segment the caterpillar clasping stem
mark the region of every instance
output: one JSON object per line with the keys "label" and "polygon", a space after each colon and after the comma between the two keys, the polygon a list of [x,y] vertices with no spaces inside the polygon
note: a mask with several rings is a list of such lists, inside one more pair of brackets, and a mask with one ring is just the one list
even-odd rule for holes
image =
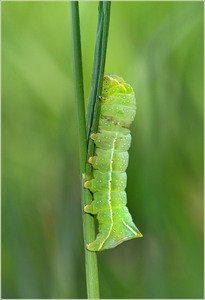
{"label": "caterpillar clasping stem", "polygon": [[91,133],[90,138],[94,141],[95,147],[94,156],[89,156],[88,161],[93,167],[93,178],[85,181],[84,188],[88,188],[93,195],[93,201],[88,206],[84,207],[84,211],[93,215],[97,215],[97,219],[99,223],[99,232],[96,237],[97,238],[86,246],[89,251],[100,251],[113,248],[119,244],[127,240],[141,237],[142,235],[134,223],[127,207],[127,196],[125,191],[127,180],[126,170],[128,165],[129,156],[128,151],[131,142],[130,125],[133,121],[136,113],[136,101],[134,92],[131,86],[124,81],[121,77],[114,75],[104,76],[102,91],[102,96],[97,96],[101,103],[101,109],[97,133]]}

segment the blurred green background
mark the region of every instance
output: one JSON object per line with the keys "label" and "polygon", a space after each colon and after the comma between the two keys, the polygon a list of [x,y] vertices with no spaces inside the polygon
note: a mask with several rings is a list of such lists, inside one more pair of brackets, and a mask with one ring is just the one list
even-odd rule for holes
{"label": "blurred green background", "polygon": [[[106,73],[118,74],[133,86],[136,93],[138,104],[137,116],[131,128],[133,137],[128,170],[128,206],[137,225],[145,237],[127,242],[112,250],[98,253],[101,298],[203,298],[203,2],[113,2],[112,6],[106,68]],[[86,291],[80,193],[80,184],[73,71],[70,14],[69,2],[3,2],[2,7],[2,298],[86,298]],[[96,28],[98,2],[80,2],[82,41],[86,100],[89,94]]]}

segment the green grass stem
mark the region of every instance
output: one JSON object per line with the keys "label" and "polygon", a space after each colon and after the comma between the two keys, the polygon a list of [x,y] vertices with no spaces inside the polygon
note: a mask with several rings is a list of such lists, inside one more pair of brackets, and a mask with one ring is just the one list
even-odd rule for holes
{"label": "green grass stem", "polygon": [[84,97],[83,77],[82,62],[81,43],[80,30],[79,15],[78,2],[71,1],[71,14],[72,30],[73,46],[74,62],[75,90],[76,98],[77,116],[78,132],[79,142],[80,170],[85,174],[85,166],[87,149],[86,140],[85,114]]}
{"label": "green grass stem", "polygon": [[[110,14],[110,1],[99,1],[99,11],[94,58],[91,89],[88,106],[86,122],[85,121],[84,93],[83,84],[82,59],[81,50],[80,31],[78,2],[74,0],[71,4],[71,17],[73,37],[74,66],[75,72],[75,79],[76,101],[78,121],[78,126],[80,154],[80,168],[82,176],[82,207],[92,201],[92,197],[89,191],[83,188],[84,180],[85,176],[84,175],[86,172],[86,178],[91,178],[92,174],[92,168],[87,162],[87,157],[92,156],[94,152],[94,145],[91,139],[89,139],[90,133],[96,131],[99,117],[100,107],[100,103],[97,96],[101,95],[102,85],[106,55],[107,44]],[[99,299],[99,286],[97,262],[97,256],[95,252],[91,252],[86,250],[85,253],[86,277],[88,299]],[[83,220],[84,238],[85,244],[95,240],[95,228],[94,217],[88,214],[83,214]]]}
{"label": "green grass stem", "polygon": [[[101,95],[104,72],[105,63],[108,37],[109,25],[110,15],[111,1],[99,1],[99,5],[98,12],[99,10],[96,38],[95,50],[93,66],[92,77],[92,82],[87,111],[86,118],[87,132],[88,148],[88,152],[87,157],[93,156],[94,152],[94,145],[93,141],[89,137],[91,132],[96,132],[98,124],[100,111],[100,105],[99,96]],[[86,178],[89,179],[92,177],[92,169],[90,164],[86,164]]]}
{"label": "green grass stem", "polygon": [[102,86],[106,56],[109,26],[110,15],[111,1],[99,1],[99,13],[96,40],[94,59],[93,68],[92,79],[92,83],[89,100],[87,114],[87,138],[89,139],[90,132],[96,131],[98,122],[99,113],[99,108],[100,104],[98,100],[98,96],[101,95]]}
{"label": "green grass stem", "polygon": [[[80,167],[80,171],[82,175],[81,180],[82,194],[82,204],[83,226],[84,237],[85,245],[87,240],[94,239],[95,237],[95,232],[94,219],[91,215],[83,213],[83,208],[85,204],[85,199],[89,199],[90,195],[89,191],[83,188],[86,163],[87,146],[86,135],[85,109],[84,104],[84,95],[83,80],[82,61],[81,46],[80,33],[79,10],[77,1],[71,1],[71,16],[72,30],[73,44],[74,62],[75,84],[76,101],[78,130],[79,144]],[[85,264],[86,272],[87,290],[88,298],[95,299],[99,298],[99,285],[98,278],[97,257],[95,252],[90,252],[85,249]]]}

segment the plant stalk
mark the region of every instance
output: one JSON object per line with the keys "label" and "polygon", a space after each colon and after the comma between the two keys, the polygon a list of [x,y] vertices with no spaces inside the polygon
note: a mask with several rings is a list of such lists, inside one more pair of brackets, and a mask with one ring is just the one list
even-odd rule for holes
{"label": "plant stalk", "polygon": [[97,260],[97,256],[95,252],[91,252],[86,249],[86,242],[89,240],[94,240],[95,236],[95,229],[94,218],[90,215],[84,213],[83,208],[85,204],[85,199],[89,199],[91,196],[88,190],[83,189],[86,165],[87,144],[85,114],[84,99],[83,77],[82,64],[81,44],[80,33],[79,10],[77,1],[71,1],[71,23],[72,27],[73,49],[74,66],[75,86],[77,117],[79,147],[80,165],[80,171],[82,175],[81,180],[81,190],[82,208],[83,224],[83,228],[85,247],[85,267],[86,271],[87,293],[89,299],[99,299],[99,286],[98,275]]}
{"label": "plant stalk", "polygon": [[[91,193],[86,189],[83,188],[85,176],[88,179],[92,178],[92,170],[91,165],[87,163],[87,158],[94,155],[94,143],[89,137],[91,132],[96,132],[100,113],[100,102],[97,97],[101,94],[105,63],[108,35],[110,15],[110,9],[111,1],[99,1],[99,11],[97,31],[93,67],[91,90],[89,100],[87,114],[85,123],[84,93],[83,86],[82,58],[81,51],[79,15],[78,1],[71,1],[71,18],[72,22],[73,44],[74,59],[75,79],[76,101],[78,120],[79,146],[80,148],[80,168],[82,176],[82,208],[87,204],[91,204],[92,198]],[[86,277],[88,299],[99,299],[99,286],[97,262],[97,258],[96,253],[86,250],[85,253]],[[85,245],[95,239],[95,228],[94,217],[83,212],[83,228]]]}

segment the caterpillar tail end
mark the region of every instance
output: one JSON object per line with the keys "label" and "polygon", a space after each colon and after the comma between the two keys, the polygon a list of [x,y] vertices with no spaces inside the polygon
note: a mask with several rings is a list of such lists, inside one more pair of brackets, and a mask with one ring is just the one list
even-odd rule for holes
{"label": "caterpillar tail end", "polygon": [[89,251],[94,252],[98,252],[102,250],[100,248],[93,245],[93,243],[87,243],[86,245],[86,249]]}
{"label": "caterpillar tail end", "polygon": [[86,245],[86,249],[89,251],[95,251],[91,249],[90,248],[90,244],[92,243],[87,243]]}

